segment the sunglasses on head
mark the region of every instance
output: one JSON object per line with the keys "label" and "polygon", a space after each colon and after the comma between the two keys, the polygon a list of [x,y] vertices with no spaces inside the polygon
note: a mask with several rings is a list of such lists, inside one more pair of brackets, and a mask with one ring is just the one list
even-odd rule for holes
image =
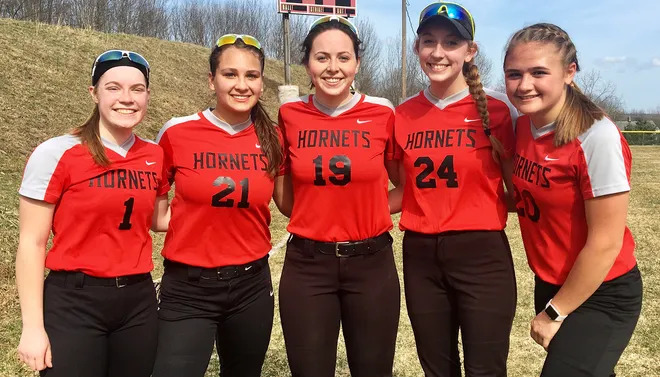
{"label": "sunglasses on head", "polygon": [[355,35],[359,37],[358,31],[355,25],[345,18],[340,16],[333,15],[331,16],[324,16],[318,19],[312,23],[309,29],[308,33],[312,31],[316,27],[321,24],[332,21],[336,21],[349,27],[349,28]]}
{"label": "sunglasses on head", "polygon": [[225,45],[231,45],[235,43],[239,39],[245,44],[256,48],[262,50],[260,42],[254,37],[249,35],[241,34],[225,34],[218,39],[216,43],[216,47],[221,47]]}
{"label": "sunglasses on head", "polygon": [[95,70],[98,64],[110,61],[117,61],[126,58],[133,62],[142,66],[146,68],[147,74],[147,79],[150,70],[150,66],[147,60],[141,55],[135,52],[130,51],[118,50],[108,50],[97,57],[93,65],[91,76],[94,77]]}
{"label": "sunglasses on head", "polygon": [[443,15],[450,19],[458,21],[465,26],[469,26],[469,30],[473,39],[475,32],[475,27],[473,18],[467,9],[458,4],[447,2],[440,2],[436,3],[433,3],[424,8],[420,14],[419,21],[419,25],[420,25],[431,17],[438,15]]}

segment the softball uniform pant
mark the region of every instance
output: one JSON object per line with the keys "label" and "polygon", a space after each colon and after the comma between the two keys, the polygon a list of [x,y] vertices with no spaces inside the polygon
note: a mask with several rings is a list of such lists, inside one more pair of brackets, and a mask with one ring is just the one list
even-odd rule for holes
{"label": "softball uniform pant", "polygon": [[504,231],[471,231],[449,232],[431,235],[405,231],[403,244],[404,285],[407,307],[413,330],[419,358],[426,377],[461,377],[461,364],[458,347],[458,334],[460,328],[466,376],[507,376],[506,364],[509,347],[509,338],[516,307],[516,283],[510,248]]}
{"label": "softball uniform pant", "polygon": [[167,261],[162,281],[158,318],[158,347],[153,377],[202,377],[206,371],[215,342],[220,362],[220,376],[225,377],[247,377],[260,376],[270,338],[273,322],[274,302],[268,256],[245,265],[214,268],[203,268]]}
{"label": "softball uniform pant", "polygon": [[65,272],[51,271],[45,281],[44,290],[44,322],[51,346],[53,368],[47,368],[41,372],[41,377],[147,377],[151,375],[154,361],[157,342],[157,305],[155,291],[150,274],[134,275],[125,279],[97,278],[78,272]]}
{"label": "softball uniform pant", "polygon": [[310,240],[309,247],[298,247],[289,240],[280,285],[280,313],[289,364],[293,377],[334,377],[335,372],[338,336],[341,322],[346,346],[348,364],[353,377],[373,377],[392,376],[392,371],[400,308],[400,288],[391,245],[391,236],[385,246],[370,254],[341,257],[330,254],[323,254],[315,250]]}
{"label": "softball uniform pant", "polygon": [[[559,330],[549,344],[548,353],[542,371],[541,377],[605,377],[614,375],[613,370],[629,341],[636,326],[641,311],[642,301],[642,281],[639,269],[635,266],[632,270],[617,278],[603,283],[587,300],[564,320]],[[535,309],[537,314],[543,310],[547,302],[558,292],[561,287],[543,281],[536,276],[535,285]]]}

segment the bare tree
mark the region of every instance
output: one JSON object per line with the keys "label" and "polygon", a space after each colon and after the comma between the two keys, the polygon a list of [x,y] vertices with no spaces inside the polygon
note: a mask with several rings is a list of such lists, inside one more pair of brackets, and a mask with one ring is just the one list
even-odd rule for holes
{"label": "bare tree", "polygon": [[207,19],[208,15],[205,8],[204,4],[190,0],[173,7],[170,12],[171,31],[173,38],[178,41],[203,45],[208,45],[207,25],[208,25]]}
{"label": "bare tree", "polygon": [[[401,60],[400,41],[395,38],[391,38],[386,41],[387,49],[386,64],[383,64],[381,77],[377,92],[379,96],[387,98],[395,104],[399,104],[402,100],[401,95]],[[428,85],[428,80],[421,69],[418,58],[414,50],[414,39],[410,39],[407,44],[406,65],[406,98],[420,91]]]}
{"label": "bare tree", "polygon": [[[290,15],[289,23],[290,35],[290,40],[291,62],[294,64],[301,64],[303,57],[302,44],[308,32],[310,25],[315,18],[307,16],[295,15]],[[283,22],[281,14],[273,12],[269,25],[269,31],[265,37],[266,43],[266,54],[270,57],[280,60],[284,60]]]}
{"label": "bare tree", "polygon": [[382,48],[378,35],[371,21],[367,18],[358,18],[356,24],[359,31],[359,35],[362,42],[362,48],[360,60],[360,68],[356,81],[359,91],[369,94],[376,93],[379,82],[379,74],[382,64],[381,58]]}
{"label": "bare tree", "polygon": [[480,75],[481,81],[484,87],[489,87],[492,82],[493,82],[492,77],[492,61],[488,57],[483,51],[479,51],[474,60],[474,64],[478,67]]}
{"label": "bare tree", "polygon": [[609,117],[615,120],[621,117],[624,112],[623,100],[619,96],[616,91],[616,87],[614,83],[608,80],[602,78],[600,71],[596,70],[590,70],[588,71],[579,73],[576,77],[576,82],[584,94],[605,111]]}

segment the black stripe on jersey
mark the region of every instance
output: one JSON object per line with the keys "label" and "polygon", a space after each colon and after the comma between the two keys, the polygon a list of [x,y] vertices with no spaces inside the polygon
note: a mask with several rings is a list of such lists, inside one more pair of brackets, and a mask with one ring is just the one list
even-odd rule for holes
{"label": "black stripe on jersey", "polygon": [[476,143],[474,137],[477,132],[475,129],[448,129],[444,130],[434,130],[420,131],[408,134],[406,144],[404,149],[407,150],[429,148],[452,147],[475,147]]}
{"label": "black stripe on jersey", "polygon": [[550,188],[550,183],[547,174],[551,172],[551,168],[542,165],[536,162],[530,160],[516,153],[514,156],[513,169],[513,174],[522,179],[528,182],[544,188]]}
{"label": "black stripe on jersey", "polygon": [[194,165],[193,169],[216,169],[239,170],[256,170],[267,171],[267,159],[265,154],[249,153],[227,153],[205,152],[200,152],[193,155]]}

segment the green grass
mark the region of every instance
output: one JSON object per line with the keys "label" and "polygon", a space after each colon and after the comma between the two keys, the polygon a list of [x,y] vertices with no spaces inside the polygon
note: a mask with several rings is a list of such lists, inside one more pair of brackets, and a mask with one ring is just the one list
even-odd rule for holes
{"label": "green grass", "polygon": [[[62,134],[86,119],[92,106],[86,90],[91,61],[99,53],[108,48],[132,49],[143,53],[153,66],[152,85],[152,98],[147,119],[138,129],[139,134],[152,138],[164,122],[171,117],[190,114],[211,104],[212,98],[206,84],[208,50],[198,46],[124,35],[110,35],[91,31],[0,19],[0,48],[4,53],[0,63],[0,376],[35,376],[17,361],[16,348],[20,335],[20,314],[14,279],[14,261],[18,238],[17,191],[27,156],[36,145],[47,138]],[[636,252],[644,280],[644,307],[636,331],[617,368],[618,375],[628,377],[660,376],[660,317],[660,263],[655,253],[660,247],[660,238],[657,219],[660,208],[660,147],[634,146],[633,183],[628,221],[637,243]],[[511,215],[507,230],[514,256],[518,287],[518,307],[511,337],[511,349],[509,359],[509,376],[520,377],[539,375],[545,352],[529,338],[529,323],[533,317],[532,299],[533,279],[526,262],[516,218]],[[422,376],[403,299],[394,369],[396,376]],[[279,318],[276,311],[275,324],[263,376],[289,376]],[[264,101],[271,116],[277,112],[276,86],[283,81],[281,62],[269,61],[266,68],[267,85]],[[274,210],[271,228],[274,244],[286,236],[286,219]],[[285,251],[281,248],[270,260],[276,294]],[[337,366],[337,376],[349,376],[343,345],[340,341]],[[155,278],[162,274],[159,251],[162,246],[163,235],[155,235],[154,258],[156,262]],[[393,230],[397,268],[401,271],[401,232]],[[307,81],[302,67],[293,67],[294,82],[304,88]],[[218,376],[217,357],[212,357],[207,376]]]}

